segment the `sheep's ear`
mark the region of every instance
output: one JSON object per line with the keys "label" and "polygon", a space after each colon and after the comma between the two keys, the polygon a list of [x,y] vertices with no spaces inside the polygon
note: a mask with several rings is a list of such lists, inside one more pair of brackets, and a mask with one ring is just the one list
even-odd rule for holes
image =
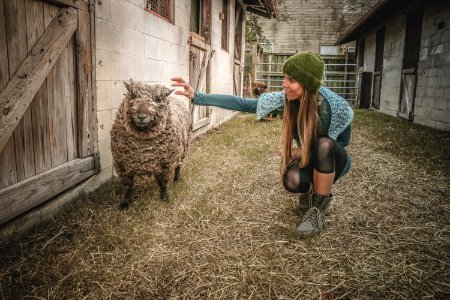
{"label": "sheep's ear", "polygon": [[175,89],[167,89],[166,97],[170,95]]}
{"label": "sheep's ear", "polygon": [[131,93],[132,93],[131,89],[131,85],[128,83],[124,81],[123,82],[127,90]]}

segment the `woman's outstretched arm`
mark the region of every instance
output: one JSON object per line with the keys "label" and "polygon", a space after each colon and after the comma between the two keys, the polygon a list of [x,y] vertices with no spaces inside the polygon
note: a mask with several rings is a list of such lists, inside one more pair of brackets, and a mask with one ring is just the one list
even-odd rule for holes
{"label": "woman's outstretched arm", "polygon": [[238,96],[219,94],[208,94],[197,91],[194,91],[192,87],[180,77],[175,77],[170,80],[177,82],[171,85],[174,86],[179,86],[184,88],[184,91],[176,91],[176,94],[183,95],[189,98],[195,100],[192,102],[196,105],[205,106],[213,106],[225,109],[244,112],[256,113],[257,103],[257,99],[240,97]]}

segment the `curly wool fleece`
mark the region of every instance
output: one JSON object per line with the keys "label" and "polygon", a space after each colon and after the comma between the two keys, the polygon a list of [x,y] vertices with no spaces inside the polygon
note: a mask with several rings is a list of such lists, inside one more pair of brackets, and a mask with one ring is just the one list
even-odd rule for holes
{"label": "curly wool fleece", "polygon": [[[168,92],[168,88],[158,85],[147,85],[137,82],[132,82],[127,87],[129,91],[119,108],[111,132],[111,148],[114,167],[120,178],[142,174],[153,174],[168,180],[173,173],[175,168],[180,165],[187,154],[190,141],[190,135],[192,128],[192,123],[189,109],[172,96],[166,97],[164,93]],[[148,130],[141,130],[135,127],[132,120],[132,108],[142,102],[148,102],[154,109],[153,119],[157,123]]]}

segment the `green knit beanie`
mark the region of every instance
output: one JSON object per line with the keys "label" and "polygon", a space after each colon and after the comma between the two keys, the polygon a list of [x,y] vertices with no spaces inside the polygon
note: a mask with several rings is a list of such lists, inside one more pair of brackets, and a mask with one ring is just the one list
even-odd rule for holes
{"label": "green knit beanie", "polygon": [[324,63],[321,57],[316,53],[308,52],[294,54],[286,60],[283,67],[283,73],[291,77],[300,83],[308,90],[313,92],[317,92],[320,87],[324,69]]}

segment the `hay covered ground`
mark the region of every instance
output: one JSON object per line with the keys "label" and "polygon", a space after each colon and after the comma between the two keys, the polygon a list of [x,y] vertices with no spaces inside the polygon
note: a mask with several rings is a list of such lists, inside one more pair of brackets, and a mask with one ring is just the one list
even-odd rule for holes
{"label": "hay covered ground", "polygon": [[62,215],[23,238],[0,248],[0,298],[5,299],[338,299],[448,299],[450,295],[450,134],[425,128],[375,112],[357,111],[350,150],[353,157],[353,169],[334,187],[335,199],[326,222],[326,231],[310,241],[298,240],[295,230],[301,219],[296,207],[297,197],[284,191],[278,179],[278,138],[281,121],[257,123],[251,115],[241,115],[225,125],[195,141],[183,171],[183,180],[171,186],[171,200],[169,204],[159,202],[155,184],[144,179],[139,181],[132,206],[126,213],[117,210],[121,189],[116,181],[109,182]]}

